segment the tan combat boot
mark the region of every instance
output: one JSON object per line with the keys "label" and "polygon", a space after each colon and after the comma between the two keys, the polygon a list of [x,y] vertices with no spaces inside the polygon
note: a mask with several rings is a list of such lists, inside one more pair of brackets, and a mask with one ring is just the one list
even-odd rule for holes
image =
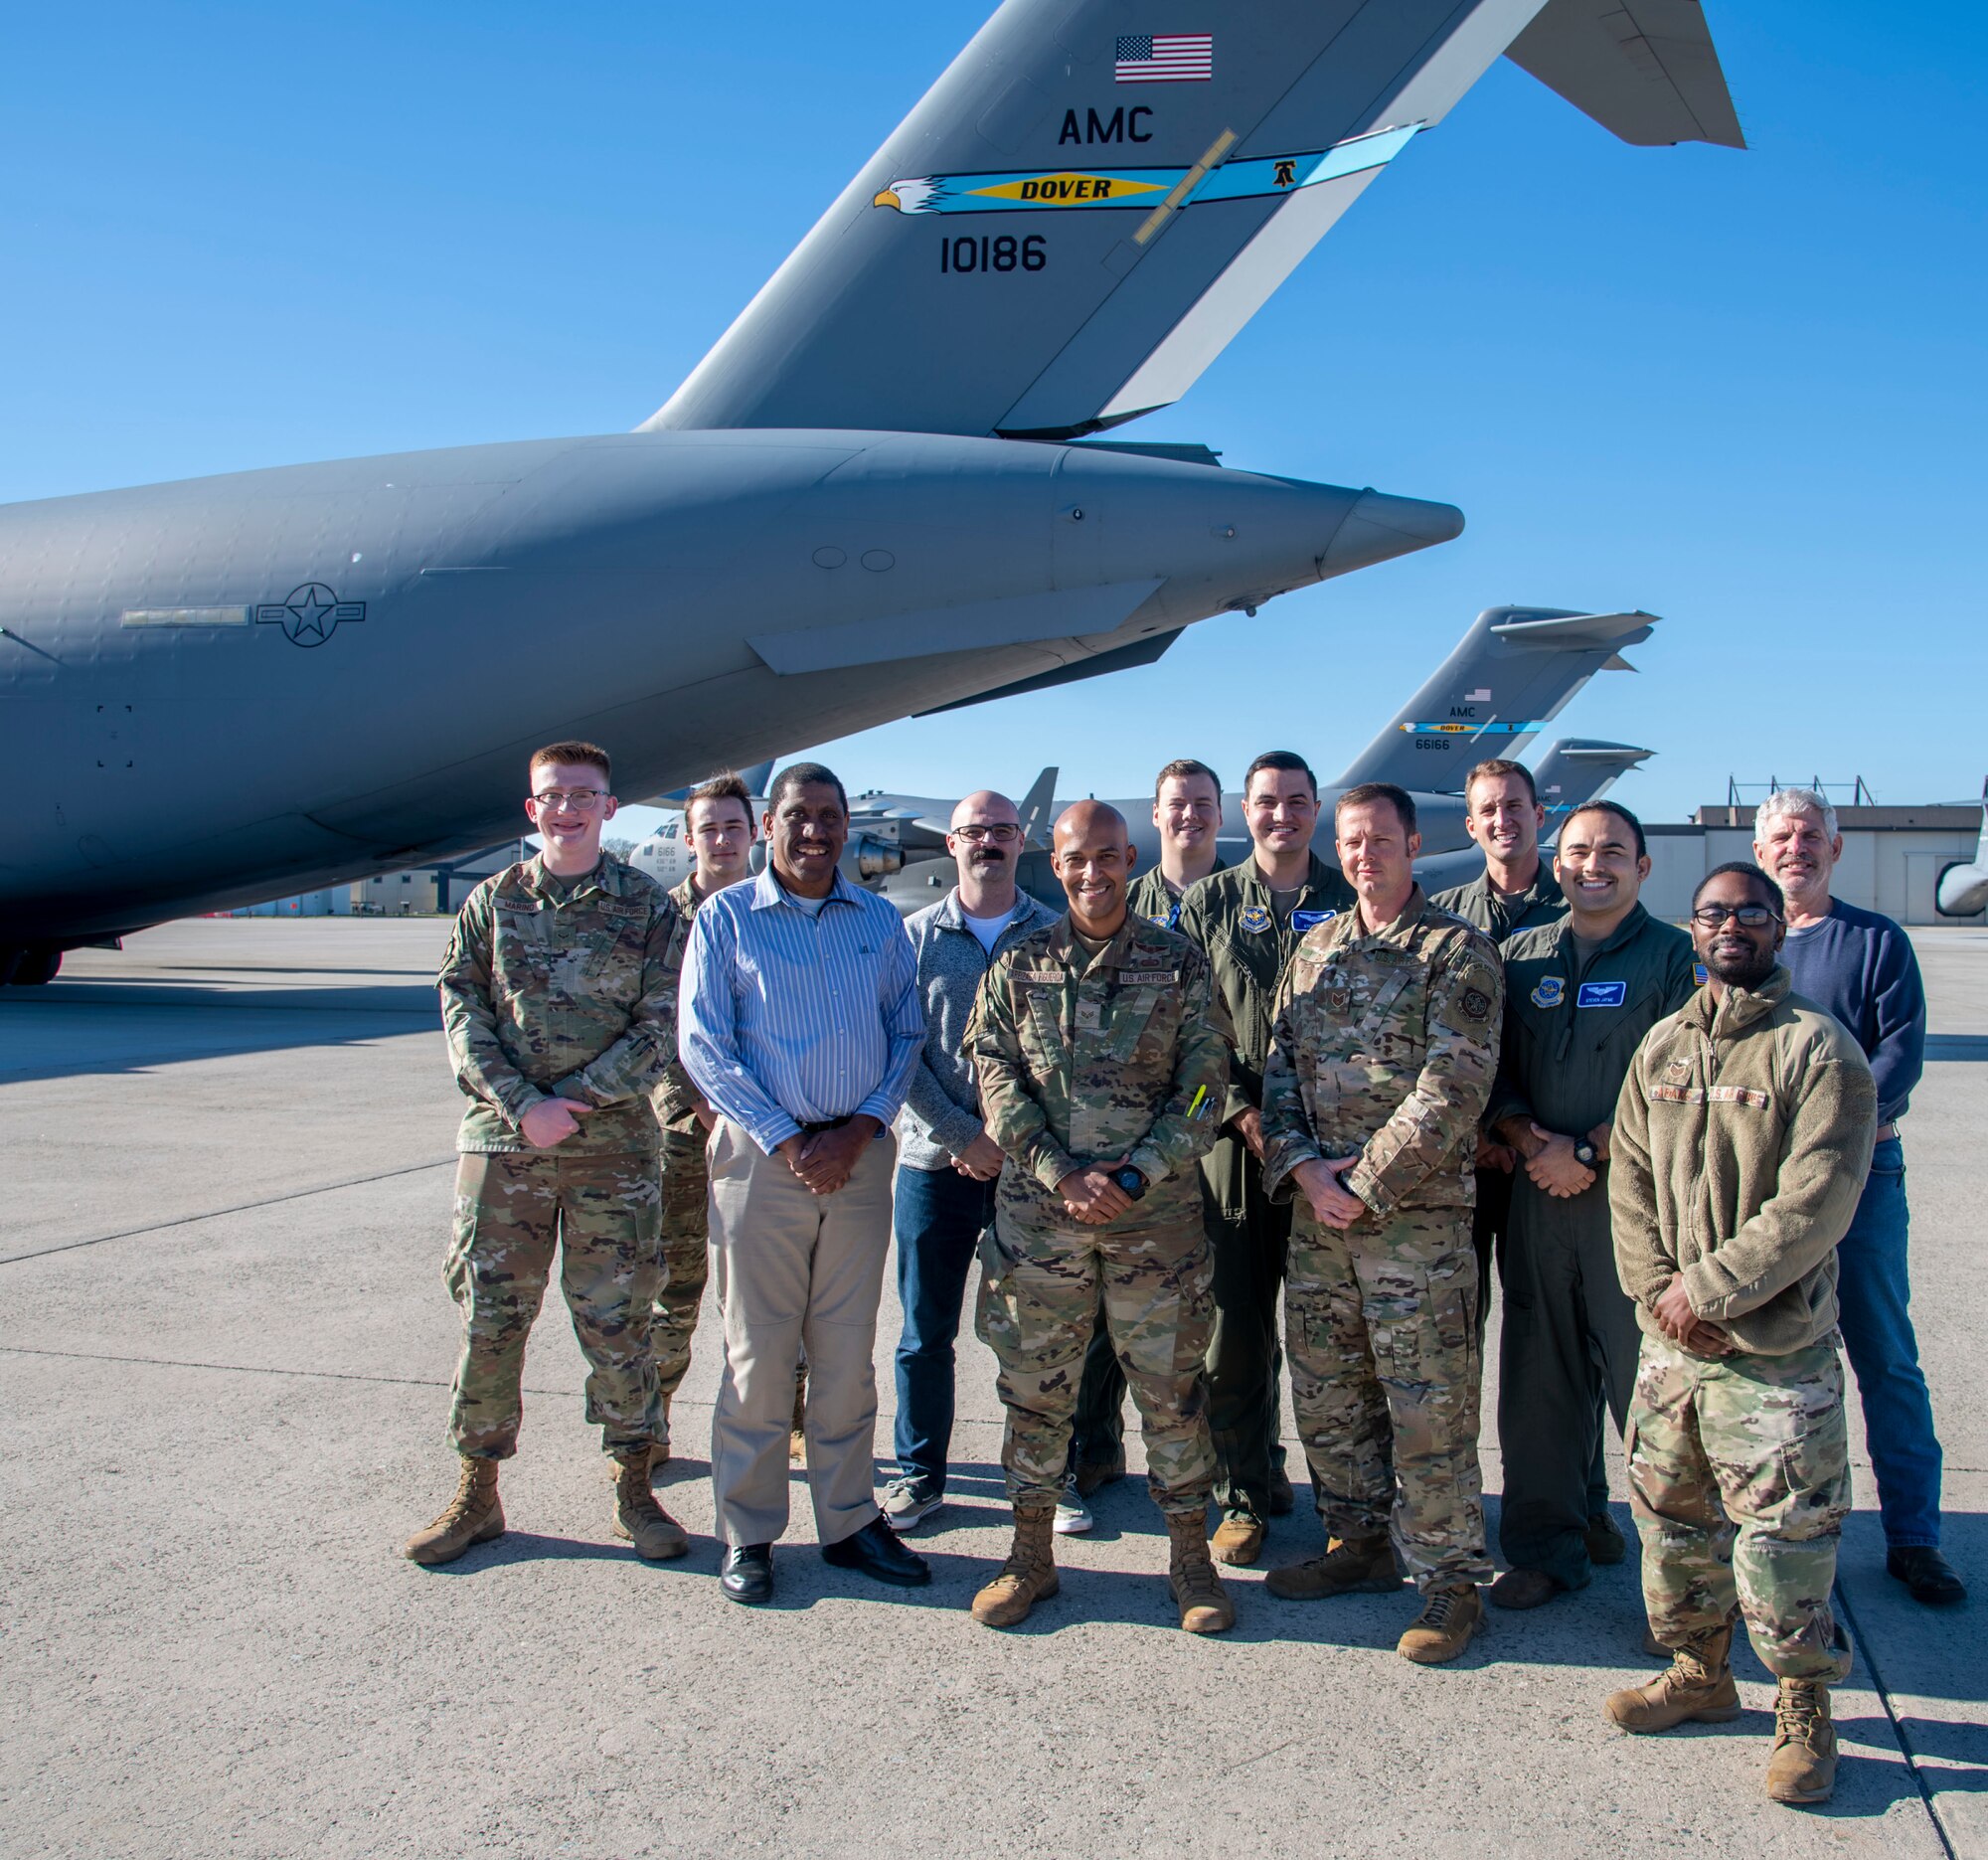
{"label": "tan combat boot", "polygon": [[1170,1537],[1170,1586],[1180,1612],[1181,1627],[1193,1633],[1220,1632],[1234,1625],[1235,1610],[1213,1566],[1205,1533],[1205,1512],[1198,1508],[1192,1512],[1164,1514]]}
{"label": "tan combat boot", "polygon": [[974,1618],[983,1624],[999,1627],[1015,1626],[1025,1619],[1036,1602],[1057,1596],[1061,1585],[1054,1559],[1054,1503],[1030,1508],[1017,1507],[1014,1514],[1014,1536],[1009,1556],[993,1580],[977,1593],[970,1607]]}
{"label": "tan combat boot", "polygon": [[408,1559],[425,1566],[438,1566],[454,1561],[473,1545],[502,1536],[506,1527],[498,1490],[498,1460],[464,1455],[462,1459],[458,1487],[451,1501],[431,1524],[409,1540],[403,1551]]}
{"label": "tan combat boot", "polygon": [[1216,1560],[1230,1566],[1246,1567],[1254,1564],[1260,1554],[1265,1535],[1265,1526],[1258,1520],[1243,1514],[1225,1516],[1211,1539],[1212,1553]]}
{"label": "tan combat boot", "polygon": [[1483,1622],[1483,1598],[1476,1584],[1464,1583],[1429,1589],[1424,1595],[1422,1610],[1397,1644],[1402,1656],[1418,1664],[1442,1664],[1459,1656]]}
{"label": "tan combat boot", "polygon": [[645,1445],[614,1456],[616,1466],[614,1536],[631,1542],[638,1555],[648,1560],[666,1560],[686,1556],[690,1541],[681,1526],[660,1507],[649,1485],[653,1447]]}
{"label": "tan combat boot", "polygon": [[1765,1778],[1765,1792],[1772,1801],[1789,1804],[1810,1804],[1828,1800],[1832,1792],[1836,1763],[1836,1740],[1829,1708],[1826,1682],[1780,1679],[1775,1709],[1775,1740]]}
{"label": "tan combat boot", "polygon": [[1741,1707],[1729,1664],[1733,1627],[1731,1623],[1693,1636],[1674,1652],[1671,1666],[1647,1685],[1611,1692],[1604,1702],[1604,1714],[1623,1730],[1638,1734],[1661,1732],[1688,1721],[1726,1722],[1739,1717]]}
{"label": "tan combat boot", "polygon": [[1266,1590],[1287,1601],[1321,1599],[1355,1593],[1389,1593],[1402,1585],[1387,1537],[1333,1541],[1326,1555],[1272,1570],[1265,1579]]}

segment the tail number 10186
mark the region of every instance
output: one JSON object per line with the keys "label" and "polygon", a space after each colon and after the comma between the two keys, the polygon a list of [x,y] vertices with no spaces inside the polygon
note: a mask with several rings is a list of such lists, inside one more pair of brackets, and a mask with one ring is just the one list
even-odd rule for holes
{"label": "tail number 10186", "polygon": [[980,272],[1039,272],[1047,267],[1047,245],[1045,236],[965,236],[940,240],[940,272],[947,274],[966,274]]}

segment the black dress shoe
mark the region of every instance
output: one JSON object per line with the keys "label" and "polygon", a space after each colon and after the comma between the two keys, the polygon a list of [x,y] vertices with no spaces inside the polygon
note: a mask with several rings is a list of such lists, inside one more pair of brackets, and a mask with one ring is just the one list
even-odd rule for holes
{"label": "black dress shoe", "polygon": [[760,1605],[770,1601],[773,1591],[773,1575],[770,1543],[728,1547],[722,1561],[720,1577],[721,1589],[728,1599],[744,1605]]}
{"label": "black dress shoe", "polygon": [[925,1585],[930,1579],[930,1570],[924,1559],[905,1547],[886,1520],[879,1516],[849,1537],[821,1548],[824,1560],[833,1566],[858,1570],[876,1580],[892,1585],[910,1587]]}
{"label": "black dress shoe", "polygon": [[1953,1606],[1965,1600],[1966,1590],[1956,1573],[1936,1548],[1924,1546],[1889,1549],[1887,1560],[1888,1574],[1905,1584],[1915,1601],[1927,1606]]}

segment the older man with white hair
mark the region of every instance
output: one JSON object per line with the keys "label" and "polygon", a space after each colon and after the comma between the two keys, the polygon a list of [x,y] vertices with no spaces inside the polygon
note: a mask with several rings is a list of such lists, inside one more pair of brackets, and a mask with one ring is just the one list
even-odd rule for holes
{"label": "older man with white hair", "polygon": [[1838,1250],[1840,1327],[1860,1393],[1888,1550],[1888,1570],[1923,1605],[1950,1605],[1964,1599],[1964,1585],[1939,1552],[1941,1456],[1909,1312],[1908,1212],[1899,1122],[1922,1072],[1926,1001],[1910,940],[1897,922],[1831,897],[1831,876],[1843,851],[1838,816],[1824,795],[1812,789],[1786,788],[1771,794],[1757,810],[1753,855],[1785,894],[1787,934],[1782,954],[1797,993],[1825,1008],[1859,1041],[1877,1081],[1879,1125],[1873,1160],[1856,1215]]}

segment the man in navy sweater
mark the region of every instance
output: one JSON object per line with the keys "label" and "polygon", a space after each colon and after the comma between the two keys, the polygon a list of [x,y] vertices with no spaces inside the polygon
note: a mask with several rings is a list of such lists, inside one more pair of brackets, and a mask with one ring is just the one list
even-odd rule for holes
{"label": "man in navy sweater", "polygon": [[1858,1383],[1888,1550],[1888,1569],[1921,1604],[1951,1605],[1964,1599],[1964,1586],[1939,1551],[1941,1456],[1909,1312],[1908,1214],[1899,1121],[1922,1073],[1926,1010],[1916,959],[1905,931],[1889,918],[1831,899],[1830,879],[1843,848],[1836,811],[1819,792],[1793,787],[1772,793],[1757,811],[1753,849],[1757,862],[1780,885],[1787,903],[1787,932],[1781,958],[1792,974],[1795,992],[1830,1012],[1862,1046],[1877,1082],[1879,1125],[1873,1163],[1854,1219],[1838,1250],[1840,1329]]}

